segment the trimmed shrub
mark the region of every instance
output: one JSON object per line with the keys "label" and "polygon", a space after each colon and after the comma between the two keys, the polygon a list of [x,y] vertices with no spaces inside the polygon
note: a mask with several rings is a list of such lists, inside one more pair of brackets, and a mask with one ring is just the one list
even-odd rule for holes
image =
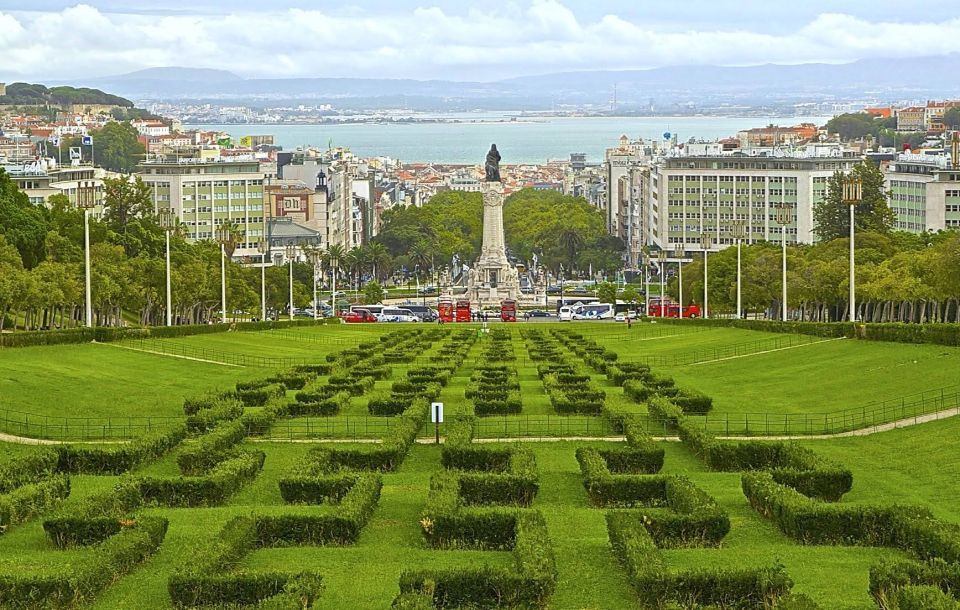
{"label": "trimmed shrub", "polygon": [[17,456],[0,463],[0,494],[8,493],[24,485],[42,480],[54,474],[58,468],[59,455],[54,448],[39,447],[24,455]]}
{"label": "trimmed shrub", "polygon": [[242,452],[217,464],[205,476],[195,477],[139,477],[134,479],[145,504],[180,507],[217,506],[224,503],[227,498],[256,476],[262,468],[265,457],[264,452]]}
{"label": "trimmed shrub", "polygon": [[5,494],[0,496],[0,533],[7,531],[10,527],[23,523],[44,513],[55,507],[70,495],[70,481],[66,475],[53,475],[45,479],[35,482],[25,484]]}
{"label": "trimmed shrub", "polygon": [[247,429],[244,421],[235,421],[223,424],[211,432],[200,437],[192,444],[184,448],[177,457],[177,463],[182,474],[190,476],[202,475],[219,463],[223,461],[227,451],[239,444],[247,435]]}
{"label": "trimmed shrub", "polygon": [[186,426],[178,425],[172,428],[148,433],[124,444],[99,446],[91,445],[57,445],[59,471],[74,474],[115,475],[126,472],[147,461],[161,457],[179,444],[186,436]]}
{"label": "trimmed shrub", "polygon": [[672,602],[690,607],[766,608],[788,592],[793,583],[779,564],[771,567],[748,569],[699,569],[674,572],[667,569],[653,539],[636,511],[611,511],[606,514],[607,527],[614,554],[624,568],[642,606],[660,608]]}

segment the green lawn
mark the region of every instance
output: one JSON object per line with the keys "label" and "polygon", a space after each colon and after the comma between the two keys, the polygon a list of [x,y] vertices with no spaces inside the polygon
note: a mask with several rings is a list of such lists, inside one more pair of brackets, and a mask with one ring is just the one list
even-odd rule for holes
{"label": "green lawn", "polygon": [[[682,385],[713,395],[717,412],[733,412],[750,404],[773,413],[821,412],[951,381],[960,351],[943,347],[861,342],[843,340],[711,363],[666,369]],[[6,407],[54,415],[179,414],[183,397],[266,374],[266,369],[230,367],[132,351],[107,344],[0,350],[0,391]],[[397,592],[398,577],[405,567],[512,566],[510,553],[429,549],[417,522],[428,496],[431,475],[441,468],[438,446],[415,445],[399,470],[383,475],[384,486],[378,508],[354,547],[263,548],[243,558],[241,566],[255,570],[317,570],[326,577],[319,608],[387,608]],[[741,491],[739,474],[710,472],[682,444],[666,442],[664,473],[684,473],[719,502],[731,518],[731,531],[720,548],[662,551],[670,569],[782,564],[795,583],[794,590],[811,596],[823,609],[864,610],[875,607],[866,590],[869,567],[880,559],[900,556],[891,549],[799,546],[750,508]],[[612,443],[559,441],[527,444],[536,455],[541,487],[532,507],[543,512],[556,554],[558,581],[550,609],[636,609],[635,597],[609,546],[603,511],[589,504],[574,451],[581,445],[608,446]],[[816,451],[853,469],[855,485],[843,503],[912,503],[929,507],[937,517],[960,524],[955,490],[960,471],[955,439],[960,435],[960,417],[865,437],[802,442]],[[228,520],[240,514],[327,511],[327,506],[285,506],[276,483],[304,460],[312,444],[250,441],[245,446],[267,452],[264,471],[220,508],[146,510],[170,519],[168,535],[157,553],[98,597],[92,608],[170,608],[166,580],[192,548],[209,544]],[[617,325],[564,325],[581,330],[628,360],[650,353],[678,353],[707,346],[730,346],[768,339],[765,333],[720,329],[657,336],[662,328],[634,327],[632,336]],[[317,360],[349,345],[313,340],[339,337],[348,340],[378,336],[378,330],[310,328],[291,333],[237,333],[190,337],[191,342],[237,353],[291,350]],[[53,573],[69,563],[85,561],[86,550],[53,551],[37,519],[0,535],[0,570]],[[562,419],[573,429],[601,418],[562,418],[553,411],[516,325],[512,342],[522,390],[523,414],[509,418],[490,418],[482,423],[495,438],[497,426],[522,426],[524,419],[539,418],[544,431],[555,430]],[[332,418],[300,418],[278,422],[273,437],[294,436],[298,426],[327,427],[326,436],[378,437],[383,429],[356,430],[374,420],[364,417],[370,394],[354,398],[346,412]],[[471,409],[462,393],[487,343],[478,340],[441,394],[448,417]],[[113,485],[118,477],[73,476],[69,504]],[[608,404],[620,409],[642,411],[601,375],[592,373],[594,382],[606,389]],[[139,469],[144,474],[176,474],[176,451]],[[34,449],[28,447],[0,445],[0,463]],[[377,382],[378,392],[404,378],[409,365],[395,367],[393,378]],[[428,423],[420,434],[429,437],[433,430]],[[442,340],[422,355],[434,354]],[[376,418],[386,427],[390,418]]]}

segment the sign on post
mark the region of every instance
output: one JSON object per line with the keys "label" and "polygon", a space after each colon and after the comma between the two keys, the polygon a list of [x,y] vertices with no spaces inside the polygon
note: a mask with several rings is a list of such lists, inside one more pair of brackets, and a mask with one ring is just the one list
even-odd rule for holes
{"label": "sign on post", "polygon": [[431,405],[431,420],[435,425],[435,440],[436,444],[440,444],[439,426],[443,421],[443,402],[433,402]]}

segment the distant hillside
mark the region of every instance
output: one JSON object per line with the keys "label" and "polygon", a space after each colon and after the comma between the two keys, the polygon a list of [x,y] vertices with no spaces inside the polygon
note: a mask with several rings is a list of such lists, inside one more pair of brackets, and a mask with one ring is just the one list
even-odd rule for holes
{"label": "distant hillside", "polygon": [[88,104],[113,105],[128,108],[133,108],[134,104],[129,100],[119,96],[106,93],[98,89],[86,88],[78,88],[70,86],[58,86],[50,88],[40,84],[18,83],[9,84],[6,88],[6,94],[0,97],[0,105],[28,105],[61,106],[73,104]]}
{"label": "distant hillside", "polygon": [[329,103],[341,108],[379,108],[400,106],[412,109],[445,110],[549,109],[563,104],[609,106],[615,88],[618,111],[647,111],[652,105],[664,110],[673,104],[716,105],[759,105],[831,100],[888,100],[942,98],[960,95],[960,83],[943,76],[952,73],[960,54],[907,58],[870,58],[844,64],[767,65],[738,67],[699,65],[616,71],[582,71],[526,76],[491,82],[373,78],[243,78],[229,71],[175,67],[154,68],[112,77],[66,82],[103,88],[139,100],[181,100],[233,102],[261,105],[269,101],[297,101],[301,103]]}

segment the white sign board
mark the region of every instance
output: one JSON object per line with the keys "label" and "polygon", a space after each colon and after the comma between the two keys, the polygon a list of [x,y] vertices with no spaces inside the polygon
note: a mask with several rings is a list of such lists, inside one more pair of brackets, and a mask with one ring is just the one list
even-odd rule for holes
{"label": "white sign board", "polygon": [[433,402],[431,405],[431,423],[443,423],[443,402]]}

